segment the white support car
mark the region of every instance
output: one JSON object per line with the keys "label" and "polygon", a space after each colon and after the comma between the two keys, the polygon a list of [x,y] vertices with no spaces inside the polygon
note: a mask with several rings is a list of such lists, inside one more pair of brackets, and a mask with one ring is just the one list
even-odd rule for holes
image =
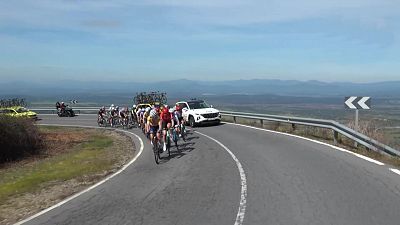
{"label": "white support car", "polygon": [[198,124],[206,123],[210,123],[219,124],[221,120],[221,116],[219,110],[215,109],[210,106],[205,102],[202,100],[192,100],[190,101],[185,101],[177,102],[182,109],[182,115],[186,122],[192,127],[196,126]]}

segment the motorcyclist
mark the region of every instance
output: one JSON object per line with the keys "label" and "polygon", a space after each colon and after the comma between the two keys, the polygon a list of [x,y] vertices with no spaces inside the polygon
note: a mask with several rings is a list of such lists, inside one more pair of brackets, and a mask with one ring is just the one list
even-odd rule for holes
{"label": "motorcyclist", "polygon": [[65,112],[66,106],[64,102],[61,102],[60,109],[61,109],[61,113],[64,114]]}

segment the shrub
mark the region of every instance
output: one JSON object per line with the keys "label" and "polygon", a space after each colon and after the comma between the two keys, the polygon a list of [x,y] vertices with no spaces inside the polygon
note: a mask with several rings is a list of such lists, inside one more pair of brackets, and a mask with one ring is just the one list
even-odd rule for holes
{"label": "shrub", "polygon": [[29,155],[37,154],[43,146],[43,142],[40,136],[39,130],[31,119],[8,117],[10,116],[0,116],[0,163],[2,163],[19,159]]}

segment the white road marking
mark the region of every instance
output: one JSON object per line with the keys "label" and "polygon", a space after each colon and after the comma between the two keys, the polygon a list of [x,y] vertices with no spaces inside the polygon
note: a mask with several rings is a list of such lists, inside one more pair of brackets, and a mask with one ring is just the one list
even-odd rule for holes
{"label": "white road marking", "polygon": [[397,174],[400,175],[400,170],[396,169],[389,168],[391,169],[388,170],[392,171],[392,172]]}
{"label": "white road marking", "polygon": [[246,176],[243,168],[239,160],[238,159],[227,147],[217,140],[209,136],[204,134],[197,131],[195,131],[195,132],[208,138],[214,141],[227,151],[231,156],[236,163],[237,166],[240,174],[241,182],[241,197],[238,211],[236,219],[234,225],[242,225],[243,223],[246,208],[247,188]]}
{"label": "white road marking", "polygon": [[381,166],[385,165],[385,164],[381,162],[362,155],[350,151],[333,145],[315,140],[300,136],[295,135],[266,129],[254,127],[246,125],[231,123],[226,123],[229,124],[234,125],[241,126],[253,129],[260,130],[268,132],[280,134],[284,135],[298,138],[316,143],[323,145],[328,146],[340,151],[348,153],[365,160]]}
{"label": "white road marking", "polygon": [[[140,148],[139,152],[131,161],[118,171],[92,186],[76,194],[71,196],[55,205],[48,208],[28,218],[18,222],[13,225],[20,225],[40,216],[66,203],[95,188],[106,182],[122,172],[133,163],[137,160],[137,159],[142,153],[144,148],[144,144],[142,139],[137,135],[135,133],[123,130],[117,130],[134,135],[135,137],[139,139],[141,147]],[[89,126],[70,125],[50,124],[41,124],[39,125],[50,126],[59,126],[72,127],[93,128],[100,129],[104,129],[104,128]]]}

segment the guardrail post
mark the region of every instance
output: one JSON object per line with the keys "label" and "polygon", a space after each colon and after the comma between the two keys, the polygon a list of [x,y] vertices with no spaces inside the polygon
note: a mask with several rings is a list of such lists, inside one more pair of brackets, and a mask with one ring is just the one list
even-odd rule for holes
{"label": "guardrail post", "polygon": [[233,120],[235,124],[236,122],[236,116],[233,116]]}
{"label": "guardrail post", "polygon": [[295,131],[296,127],[294,123],[290,124],[292,125],[292,131]]}
{"label": "guardrail post", "polygon": [[334,130],[333,133],[334,144],[337,145],[338,143],[338,132]]}
{"label": "guardrail post", "polygon": [[265,120],[261,119],[260,120],[260,124],[262,129],[264,126],[264,122],[263,121]]}

